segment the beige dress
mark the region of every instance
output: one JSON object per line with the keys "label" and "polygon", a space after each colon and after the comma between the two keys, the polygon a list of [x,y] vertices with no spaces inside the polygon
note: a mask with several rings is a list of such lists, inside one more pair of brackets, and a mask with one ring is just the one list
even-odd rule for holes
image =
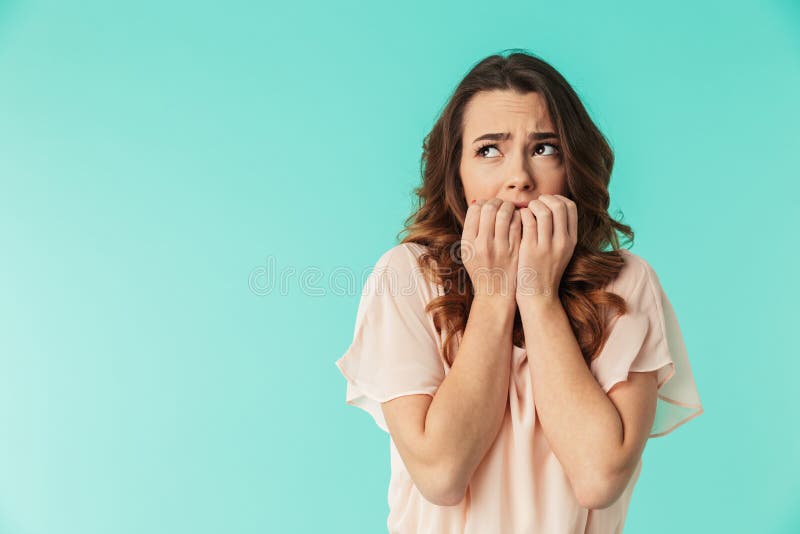
{"label": "beige dress", "polygon": [[[438,506],[426,500],[416,488],[390,436],[391,477],[388,492],[389,513],[387,523],[389,534],[531,534],[535,533],[582,534],[612,534],[622,532],[629,502],[641,469],[641,459],[623,495],[607,509],[586,509],[577,502],[563,468],[550,448],[536,415],[526,349],[513,345],[508,404],[500,432],[473,475],[463,500],[455,506]],[[442,336],[436,333],[431,315],[424,312],[426,302],[442,293],[442,288],[428,281],[417,266],[416,258],[425,250],[423,245],[406,243],[394,246],[381,256],[368,278],[361,296],[352,344],[335,363],[346,379],[346,403],[367,411],[382,430],[388,431],[379,403],[404,395],[423,394],[433,395],[450,370],[441,352]],[[649,437],[662,436],[703,412],[676,315],[651,266],[638,255],[622,248],[626,264],[608,289],[626,298],[630,312],[616,319],[602,352],[591,364],[591,372],[606,393],[616,383],[627,379],[628,372],[658,370],[658,411]]]}

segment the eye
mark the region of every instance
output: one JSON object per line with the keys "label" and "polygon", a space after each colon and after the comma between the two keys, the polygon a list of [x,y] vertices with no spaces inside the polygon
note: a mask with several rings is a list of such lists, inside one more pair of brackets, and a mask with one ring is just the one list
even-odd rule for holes
{"label": "eye", "polygon": [[548,143],[540,143],[542,144],[537,144],[535,148],[535,153],[539,148],[544,147],[551,147],[554,149],[554,153],[546,154],[542,154],[545,155],[554,155],[560,152],[557,145]]}
{"label": "eye", "polygon": [[485,144],[481,146],[475,151],[475,155],[481,156],[484,149],[494,148],[497,149],[496,145],[492,144]]}
{"label": "eye", "polygon": [[[551,156],[560,154],[560,150],[556,144],[548,143],[538,143],[534,148],[534,155],[538,155]],[[476,149],[475,155],[483,158],[484,159],[492,159],[483,157],[483,151],[490,148],[497,150],[496,144],[489,143],[491,144],[485,144]],[[553,151],[549,153],[544,154],[540,154],[539,150],[544,147],[552,147]]]}

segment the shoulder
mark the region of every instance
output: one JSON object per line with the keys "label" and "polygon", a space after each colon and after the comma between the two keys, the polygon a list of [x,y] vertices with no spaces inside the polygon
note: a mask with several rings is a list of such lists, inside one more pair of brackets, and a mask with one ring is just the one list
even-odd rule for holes
{"label": "shoulder", "polygon": [[624,260],[624,264],[618,275],[610,284],[610,290],[623,296],[632,296],[640,292],[645,288],[658,283],[658,278],[651,264],[643,257],[627,249],[622,248],[618,250]]}
{"label": "shoulder", "polygon": [[633,276],[646,274],[647,270],[651,269],[649,262],[644,258],[628,249],[620,248],[618,251],[624,260],[625,264],[620,274],[620,277],[623,273],[627,276]]}
{"label": "shoulder", "polygon": [[375,264],[375,268],[391,268],[400,270],[405,272],[418,266],[418,258],[427,250],[426,246],[416,243],[407,242],[398,244],[383,252]]}
{"label": "shoulder", "polygon": [[376,262],[373,271],[373,276],[381,279],[381,282],[400,289],[402,293],[417,293],[429,298],[439,293],[435,285],[430,282],[429,278],[419,264],[419,257],[429,249],[424,245],[416,243],[407,242],[398,244],[383,252]]}

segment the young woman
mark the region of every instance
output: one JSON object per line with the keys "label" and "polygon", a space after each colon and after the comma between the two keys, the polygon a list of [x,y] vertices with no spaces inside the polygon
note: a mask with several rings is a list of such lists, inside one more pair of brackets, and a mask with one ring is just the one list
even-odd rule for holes
{"label": "young woman", "polygon": [[422,186],[416,189],[421,206],[406,222],[407,237],[380,256],[361,296],[352,344],[336,364],[347,380],[346,403],[368,411],[380,428],[390,433],[391,471],[388,531],[400,534],[489,534],[576,533],[610,534],[621,533],[647,438],[664,435],[703,411],[675,313],[653,268],[641,257],[620,246],[616,230],[633,240],[632,229],[608,216],[608,188],[614,154],[569,84],[551,65],[531,54],[518,51],[507,56],[493,55],[477,63],[460,84],[424,143]]}

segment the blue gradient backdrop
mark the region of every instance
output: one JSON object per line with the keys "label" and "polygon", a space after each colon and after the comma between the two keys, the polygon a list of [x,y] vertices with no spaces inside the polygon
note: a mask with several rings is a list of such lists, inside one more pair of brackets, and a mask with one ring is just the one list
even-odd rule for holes
{"label": "blue gradient backdrop", "polygon": [[23,1],[0,1],[0,534],[385,533],[389,440],[363,412],[344,404],[345,384],[334,364],[351,340],[361,281],[379,255],[391,246],[413,204],[422,141],[457,82],[479,59],[507,48],[526,48],[553,63],[574,86],[616,151],[611,208],[637,231],[633,250],[653,264],[678,314],[706,413],[667,436],[649,441],[625,533],[800,533],[800,430],[797,419],[799,257],[797,235],[800,56],[800,7],[797,2],[544,2],[336,3]]}

